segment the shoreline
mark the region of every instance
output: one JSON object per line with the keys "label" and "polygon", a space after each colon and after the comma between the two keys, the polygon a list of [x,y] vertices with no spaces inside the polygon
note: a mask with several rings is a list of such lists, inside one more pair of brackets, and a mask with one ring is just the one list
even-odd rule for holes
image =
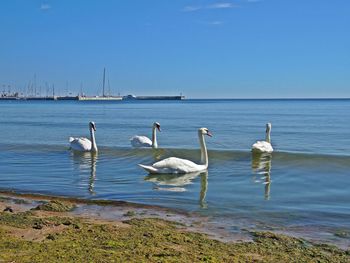
{"label": "shoreline", "polygon": [[21,193],[13,191],[8,191],[0,190],[0,201],[8,201],[9,206],[18,203],[27,205],[26,207],[30,209],[45,202],[55,201],[74,204],[75,208],[69,213],[74,216],[84,218],[93,218],[98,220],[111,221],[121,221],[130,217],[128,214],[138,218],[152,218],[171,221],[182,225],[188,230],[208,235],[211,238],[223,242],[251,241],[252,239],[249,233],[234,234],[230,233],[223,227],[210,224],[207,217],[179,209],[171,208],[160,206],[135,203],[126,201],[108,200],[86,199],[71,197],[66,197],[42,194],[37,194]]}
{"label": "shoreline", "polygon": [[251,240],[243,239],[220,241],[214,237],[201,231],[202,224],[197,219],[185,213],[180,214],[165,208],[141,205],[124,202],[111,202],[76,199],[0,192],[0,260],[25,262],[32,261],[41,262],[49,260],[54,261],[97,260],[101,262],[115,260],[160,262],[165,261],[219,261],[219,262],[236,260],[244,262],[264,262],[281,261],[290,262],[297,259],[303,261],[319,260],[329,262],[350,262],[350,250],[345,251],[334,246],[322,244],[316,244],[302,239],[269,232],[250,232]]}
{"label": "shoreline", "polygon": [[210,238],[222,242],[248,242],[253,240],[253,232],[264,232],[268,231],[277,235],[285,235],[289,237],[305,240],[314,244],[334,246],[343,250],[350,250],[349,239],[350,241],[350,230],[346,228],[338,227],[329,228],[325,226],[285,226],[272,223],[266,224],[259,221],[251,221],[248,219],[238,217],[234,219],[222,218],[213,218],[209,215],[204,215],[197,212],[192,212],[176,208],[118,200],[94,199],[86,199],[78,197],[61,196],[42,193],[30,193],[13,190],[8,190],[0,189],[0,200],[7,200],[13,203],[17,203],[28,204],[29,209],[46,202],[55,201],[74,204],[75,208],[70,213],[74,216],[84,218],[90,218],[107,221],[122,221],[129,218],[128,213],[131,213],[132,217],[141,219],[148,218],[152,218],[171,221],[180,224],[189,231],[204,234]]}

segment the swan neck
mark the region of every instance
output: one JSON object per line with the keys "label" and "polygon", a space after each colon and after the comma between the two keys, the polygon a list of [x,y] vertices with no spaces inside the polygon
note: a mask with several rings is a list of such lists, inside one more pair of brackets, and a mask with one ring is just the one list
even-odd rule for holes
{"label": "swan neck", "polygon": [[266,142],[271,143],[271,139],[270,132],[272,132],[268,129],[266,132],[266,139],[265,137]]}
{"label": "swan neck", "polygon": [[157,139],[157,135],[156,128],[154,125],[152,132],[152,147],[154,148],[158,148]]}
{"label": "swan neck", "polygon": [[207,149],[205,141],[204,136],[200,131],[198,135],[199,136],[199,140],[201,149],[201,163],[207,167],[208,167],[208,156]]}
{"label": "swan neck", "polygon": [[91,152],[96,152],[98,151],[95,139],[95,135],[94,131],[92,127],[90,127],[90,131],[91,143],[92,143],[91,148]]}

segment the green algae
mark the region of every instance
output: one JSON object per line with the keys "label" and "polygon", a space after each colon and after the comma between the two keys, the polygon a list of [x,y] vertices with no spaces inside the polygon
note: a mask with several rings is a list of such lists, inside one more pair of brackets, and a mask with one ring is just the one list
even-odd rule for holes
{"label": "green algae", "polygon": [[[123,221],[123,224],[89,223],[81,219],[62,217],[47,217],[37,218],[34,212],[13,214],[5,213],[0,213],[0,262],[109,262],[350,262],[350,253],[332,246],[322,245],[314,245],[302,239],[293,238],[268,232],[253,232],[254,242],[226,243],[210,239],[207,235],[180,230],[175,223],[159,219],[132,219]],[[4,224],[16,227],[32,227],[34,223],[41,223],[44,229],[54,225],[65,225],[64,230],[54,233],[47,234],[46,238],[40,242],[24,240],[20,237],[12,235],[3,228]],[[42,231],[34,229],[33,231]]]}
{"label": "green algae", "polygon": [[136,212],[134,211],[127,211],[127,212],[123,214],[123,216],[130,217],[136,216]]}
{"label": "green algae", "polygon": [[346,230],[339,230],[335,232],[334,235],[341,238],[350,238],[350,231]]}
{"label": "green algae", "polygon": [[32,209],[35,210],[39,210],[55,212],[68,212],[74,209],[75,207],[75,205],[70,203],[66,203],[55,200],[53,200],[39,205],[36,207]]}
{"label": "green algae", "polygon": [[32,217],[32,212],[28,211],[27,212],[11,213],[4,212],[0,212],[0,225],[6,225],[15,227],[19,228],[23,228],[30,227],[42,221],[41,219]]}
{"label": "green algae", "polygon": [[48,226],[66,225],[71,225],[76,228],[80,227],[79,226],[79,220],[75,218],[63,217],[47,217],[43,218],[35,216],[35,214],[31,211],[25,211],[27,212],[10,213],[0,212],[0,225],[13,227],[22,229],[26,228],[41,229]]}

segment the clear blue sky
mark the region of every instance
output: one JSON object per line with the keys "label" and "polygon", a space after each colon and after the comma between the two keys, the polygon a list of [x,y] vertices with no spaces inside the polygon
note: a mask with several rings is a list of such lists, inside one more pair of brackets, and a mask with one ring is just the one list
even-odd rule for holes
{"label": "clear blue sky", "polygon": [[62,94],[67,88],[78,93],[82,82],[85,93],[94,94],[102,91],[102,67],[106,67],[111,88],[114,93],[145,95],[151,94],[170,95],[182,93],[188,97],[197,98],[325,97],[350,97],[350,0],[247,0],[225,1],[189,0],[85,0],[46,0],[0,0],[0,88],[2,92],[4,84],[23,89],[36,76],[36,85],[44,87],[46,82],[54,85]]}

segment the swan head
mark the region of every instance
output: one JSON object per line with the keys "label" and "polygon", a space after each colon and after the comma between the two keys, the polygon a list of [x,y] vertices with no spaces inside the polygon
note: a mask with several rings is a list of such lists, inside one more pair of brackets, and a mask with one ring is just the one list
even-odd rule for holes
{"label": "swan head", "polygon": [[271,123],[267,123],[266,126],[266,133],[269,133],[270,132],[272,127]]}
{"label": "swan head", "polygon": [[96,130],[96,126],[94,122],[89,122],[89,128],[94,130],[95,132]]}
{"label": "swan head", "polygon": [[153,127],[158,129],[159,132],[161,132],[161,130],[160,123],[158,122],[154,122]]}
{"label": "swan head", "polygon": [[201,128],[198,130],[199,134],[206,135],[210,137],[212,137],[212,135],[210,131],[208,130],[210,129],[205,128]]}

